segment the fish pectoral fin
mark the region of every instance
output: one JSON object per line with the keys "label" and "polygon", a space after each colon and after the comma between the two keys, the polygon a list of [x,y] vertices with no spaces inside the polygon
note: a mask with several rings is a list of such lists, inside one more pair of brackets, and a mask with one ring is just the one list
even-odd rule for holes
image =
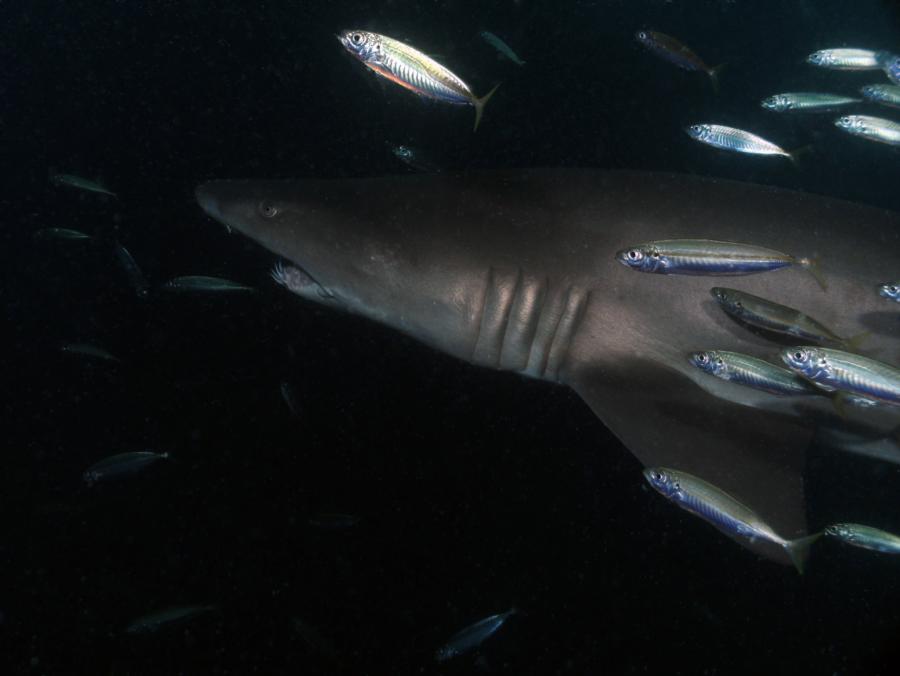
{"label": "fish pectoral fin", "polygon": [[[801,473],[812,431],[801,426],[796,418],[723,400],[710,394],[677,369],[653,360],[622,355],[593,366],[587,365],[567,377],[567,381],[606,425],[639,460],[645,467],[662,466],[685,471],[713,484],[750,508],[783,539],[794,539],[806,534],[806,512]],[[787,565],[794,563],[786,550],[761,538],[751,539],[729,532],[731,537],[752,551]]]}

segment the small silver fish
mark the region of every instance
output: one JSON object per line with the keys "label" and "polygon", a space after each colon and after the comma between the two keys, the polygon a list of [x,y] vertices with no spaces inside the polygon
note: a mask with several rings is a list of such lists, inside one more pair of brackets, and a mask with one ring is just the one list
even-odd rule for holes
{"label": "small silver fish", "polygon": [[82,343],[69,343],[61,346],[60,350],[66,353],[87,356],[107,361],[120,362],[120,359],[104,349],[90,344]]}
{"label": "small silver fish", "polygon": [[519,56],[515,53],[509,45],[496,35],[488,31],[482,31],[479,36],[487,43],[496,49],[502,55],[515,64],[521,66],[525,65],[525,61],[521,60]]}
{"label": "small silver fish", "polygon": [[463,629],[450,638],[443,646],[436,651],[435,657],[437,661],[445,661],[475,649],[499,630],[510,617],[516,613],[517,609],[513,608],[505,612],[489,616]]}
{"label": "small silver fish", "polygon": [[299,417],[300,409],[294,389],[289,382],[283,381],[279,387],[282,398],[291,414],[294,417]]}
{"label": "small silver fish", "polygon": [[426,158],[421,150],[403,145],[391,146],[391,153],[399,160],[408,166],[418,171],[425,173],[440,173],[441,169]]}
{"label": "small silver fish", "polygon": [[863,333],[845,340],[830,330],[820,322],[795,309],[736,289],[721,287],[714,287],[709,291],[723,310],[732,317],[748,325],[777,333],[820,343],[833,343],[848,348],[854,348],[869,334]]}
{"label": "small silver fish", "polygon": [[878,292],[881,297],[900,303],[900,281],[897,282],[887,283],[880,285]]}
{"label": "small silver fish", "polygon": [[669,35],[655,31],[647,30],[640,30],[635,35],[636,40],[656,55],[684,70],[706,73],[710,78],[714,90],[718,90],[718,74],[723,69],[724,64],[712,68],[692,50],[679,40]]}
{"label": "small silver fish", "polygon": [[825,285],[818,272],[816,260],[799,258],[777,251],[754,245],[710,240],[686,240],[660,240],[629,247],[616,253],[616,259],[622,264],[634,270],[647,273],[715,276],[737,276],[769,271],[797,265],[811,272],[824,290]]}
{"label": "small silver fish", "polygon": [[873,527],[852,523],[842,523],[826,526],[825,533],[853,546],[885,553],[900,554],[900,536]]}
{"label": "small silver fish", "polygon": [[149,296],[150,288],[139,266],[131,254],[122,244],[115,243],[114,252],[116,257],[129,279],[136,294],[140,298],[145,298]]}
{"label": "small silver fish", "polygon": [[765,540],[783,548],[789,556],[799,573],[803,573],[811,544],[820,537],[819,533],[790,541],[780,536],[753,511],[723,491],[697,477],[681,471],[662,467],[646,468],[643,473],[649,484],[662,495],[683,509],[703,519],[729,535],[753,540],[758,539]]}
{"label": "small silver fish", "polygon": [[834,125],[852,135],[893,146],[900,146],[900,124],[891,120],[865,115],[851,115],[838,118]]}
{"label": "small silver fish", "polygon": [[787,92],[773,95],[761,101],[761,106],[766,109],[777,112],[786,112],[790,111],[803,112],[826,112],[862,101],[857,98],[823,93],[805,92]]}
{"label": "small silver fish", "polygon": [[309,519],[309,524],[314,527],[327,530],[340,530],[355,527],[360,521],[360,517],[352,514],[332,513],[319,513]]}
{"label": "small silver fish", "polygon": [[65,228],[43,228],[36,231],[33,236],[37,239],[82,240],[92,239],[90,236],[82,232]]}
{"label": "small silver fish", "polygon": [[210,605],[189,605],[163,609],[138,618],[130,623],[125,630],[128,634],[143,634],[154,633],[168,626],[185,622],[203,614],[216,610],[218,606]]}
{"label": "small silver fish", "polygon": [[337,36],[346,50],[377,74],[421,96],[451,104],[472,105],[475,110],[474,131],[478,128],[484,107],[500,85],[495,86],[484,97],[477,97],[462,79],[430,57],[409,45],[380,34],[358,30],[347,30]]}
{"label": "small silver fish", "polygon": [[836,48],[816,51],[808,56],[806,62],[816,66],[836,70],[848,70],[852,71],[871,70],[877,70],[882,68],[882,59],[880,52],[866,49],[844,48]]}
{"label": "small silver fish", "polygon": [[207,276],[181,276],[175,278],[164,284],[163,288],[175,291],[200,292],[239,292],[256,291],[253,287],[240,284],[226,279]]}
{"label": "small silver fish", "polygon": [[89,486],[101,481],[119,478],[135,474],[158,462],[169,457],[168,453],[158,453],[147,451],[138,451],[119,454],[106,458],[94,464],[83,473],[83,478]]}
{"label": "small silver fish", "polygon": [[896,85],[868,85],[861,88],[860,92],[866,100],[888,106],[900,108],[900,86]]}
{"label": "small silver fish", "polygon": [[74,175],[68,174],[57,174],[51,177],[51,182],[55,185],[59,185],[71,187],[86,191],[98,193],[114,197],[118,196],[104,186],[97,182]]}
{"label": "small silver fish", "polygon": [[335,299],[334,295],[320,284],[305,271],[298,267],[285,264],[279,260],[272,270],[271,276],[275,282],[302,297],[311,298],[314,293],[318,298],[328,300]]}
{"label": "small silver fish", "polygon": [[812,346],[799,346],[783,350],[781,354],[782,359],[789,368],[796,371],[825,391],[840,392],[853,396],[894,405],[900,405],[900,369],[882,362],[855,354],[834,349]]}
{"label": "small silver fish", "polygon": [[703,123],[691,125],[685,131],[694,140],[719,149],[746,154],[769,156],[782,156],[796,162],[796,155],[761,137],[746,131],[721,125]]}
{"label": "small silver fish", "polygon": [[739,384],[780,396],[822,395],[821,391],[790,370],[772,364],[763,360],[735,352],[717,350],[696,352],[689,356],[689,361],[698,368],[721,379]]}

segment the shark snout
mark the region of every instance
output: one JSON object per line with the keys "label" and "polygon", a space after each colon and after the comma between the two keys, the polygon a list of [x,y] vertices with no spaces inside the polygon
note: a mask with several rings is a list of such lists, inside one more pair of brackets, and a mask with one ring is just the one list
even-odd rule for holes
{"label": "shark snout", "polygon": [[221,222],[222,218],[221,207],[212,183],[202,183],[195,190],[195,196],[198,203],[205,212],[212,217]]}

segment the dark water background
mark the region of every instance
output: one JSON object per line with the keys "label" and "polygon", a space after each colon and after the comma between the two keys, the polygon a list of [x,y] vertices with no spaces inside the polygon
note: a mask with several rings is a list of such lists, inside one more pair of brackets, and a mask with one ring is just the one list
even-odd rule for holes
{"label": "dark water background", "polygon": [[[405,172],[388,153],[387,143],[417,144],[447,167],[581,166],[691,172],[780,185],[900,209],[898,152],[845,136],[831,126],[832,115],[794,120],[760,110],[759,98],[792,88],[852,93],[881,74],[820,72],[801,62],[814,49],[842,45],[900,49],[900,11],[886,2],[631,1],[605,2],[122,2],[33,0],[0,4],[0,130],[3,160],[0,265],[6,336],[0,502],[0,673],[32,674],[370,674],[447,673],[894,674],[900,669],[900,588],[897,559],[824,544],[804,577],[753,556],[644,488],[639,465],[571,391],[458,363],[366,321],[323,311],[291,297],[267,278],[273,256],[207,220],[192,199],[193,186],[207,178],[376,175]],[[472,110],[424,103],[394,87],[383,87],[344,54],[332,34],[348,27],[368,28],[410,41],[466,77],[479,93],[503,81],[477,135],[471,134]],[[811,524],[853,519],[900,531],[900,476],[895,466],[811,449],[807,474]],[[116,239],[129,248],[155,285],[179,274],[218,274],[260,287],[254,297],[136,297],[110,252]],[[698,120],[745,126],[790,148],[815,143],[816,150],[797,171],[785,162],[719,154],[689,141],[680,128]],[[711,63],[728,62],[718,97],[702,75],[681,72],[642,50],[631,37],[641,27],[677,34]],[[513,605],[523,610],[475,657],[436,666],[433,651],[461,626]],[[134,480],[87,489],[80,472],[112,453],[145,448],[172,453],[173,459]],[[144,638],[122,634],[129,620],[162,606],[213,603],[220,609],[187,625]],[[51,186],[47,176],[57,170],[101,178],[120,195],[119,201]],[[97,236],[92,243],[35,244],[31,234],[40,227],[75,227]],[[60,342],[95,342],[123,358],[118,366],[60,354]],[[504,62],[476,36],[482,28],[501,34],[529,64],[521,69]],[[307,520],[320,511],[358,514],[360,525],[341,531],[316,530]],[[278,393],[283,380],[295,387],[301,415],[292,417]],[[312,646],[295,627],[298,618],[325,638]]]}

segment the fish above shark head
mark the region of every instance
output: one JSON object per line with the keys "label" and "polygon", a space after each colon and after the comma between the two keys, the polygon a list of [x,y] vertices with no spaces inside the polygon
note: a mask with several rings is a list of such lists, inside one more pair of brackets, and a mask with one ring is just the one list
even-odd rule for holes
{"label": "fish above shark head", "polygon": [[[832,416],[828,402],[787,400],[711,377],[694,368],[685,357],[701,349],[731,350],[763,358],[777,352],[777,346],[733,323],[710,297],[715,278],[638,274],[617,262],[616,253],[639,242],[684,238],[741,242],[819,259],[829,283],[827,293],[802,269],[785,269],[729,279],[740,290],[807,311],[846,336],[869,330],[872,350],[896,347],[895,321],[872,288],[900,269],[900,218],[890,213],[815,196],[759,186],[665,174],[563,170],[523,170],[450,175],[360,179],[275,181],[213,181],[197,187],[197,200],[209,215],[265,246],[317,282],[298,286],[299,295],[377,320],[462,360],[571,386],[644,466],[670,466],[700,477],[752,508],[779,533],[791,539],[806,531],[801,469],[817,416]],[[743,545],[788,564],[783,551],[745,540]],[[313,292],[318,284],[329,293]]]}

